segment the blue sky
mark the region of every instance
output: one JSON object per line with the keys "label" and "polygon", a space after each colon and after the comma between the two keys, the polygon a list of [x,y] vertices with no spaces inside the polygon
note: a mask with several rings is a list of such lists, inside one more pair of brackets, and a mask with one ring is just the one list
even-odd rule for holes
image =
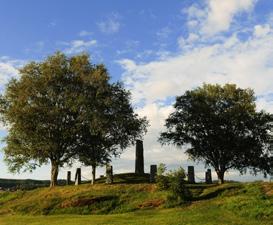
{"label": "blue sky", "polygon": [[[140,115],[147,116],[151,124],[149,131],[144,140],[147,171],[149,164],[163,162],[172,167],[180,165],[186,166],[192,164],[183,153],[183,150],[179,150],[172,147],[161,147],[156,141],[159,133],[163,128],[164,120],[172,110],[171,105],[176,95],[182,94],[185,90],[193,88],[205,82],[212,83],[222,83],[230,82],[235,83],[244,88],[248,87],[253,88],[258,96],[257,103],[258,108],[273,112],[272,96],[273,92],[273,0],[201,0],[165,1],[161,0],[137,1],[113,0],[75,1],[69,0],[27,1],[1,0],[0,15],[0,91],[3,91],[5,83],[12,77],[19,77],[17,69],[31,60],[41,60],[59,49],[69,55],[77,54],[83,51],[89,52],[94,63],[104,63],[108,69],[113,81],[122,80],[126,86],[132,93],[132,101]],[[28,178],[33,177],[41,179],[49,179],[48,167],[45,166],[32,174],[26,173],[19,175],[14,175],[7,172],[7,168],[3,161],[3,156],[0,152],[0,177]],[[121,158],[114,161],[114,168],[116,172],[133,171],[134,152],[133,147],[125,151]],[[227,175],[231,179],[249,180],[261,178],[248,176],[239,177],[237,172],[232,171]],[[197,168],[198,175],[203,176],[204,166],[200,163]],[[90,177],[90,168],[83,168],[85,176]],[[7,131],[2,126],[0,136],[4,137]],[[67,168],[63,168],[59,177],[63,177]],[[103,174],[103,169],[98,171]]]}

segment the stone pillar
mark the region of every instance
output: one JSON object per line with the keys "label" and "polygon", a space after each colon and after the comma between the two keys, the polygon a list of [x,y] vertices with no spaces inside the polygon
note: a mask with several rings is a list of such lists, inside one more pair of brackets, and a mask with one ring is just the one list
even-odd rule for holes
{"label": "stone pillar", "polygon": [[67,171],[67,176],[66,185],[70,185],[71,183],[71,171]]}
{"label": "stone pillar", "polygon": [[112,184],[113,182],[113,167],[110,165],[106,165],[106,183],[108,184]]}
{"label": "stone pillar", "polygon": [[81,183],[81,168],[77,168],[75,176],[75,185],[80,185]]}
{"label": "stone pillar", "polygon": [[157,165],[151,165],[150,168],[150,183],[154,183],[156,181],[157,169]]}
{"label": "stone pillar", "polygon": [[143,141],[139,140],[137,140],[136,143],[136,151],[135,168],[135,173],[138,174],[144,174],[144,164],[143,147]]}
{"label": "stone pillar", "polygon": [[206,173],[205,174],[205,178],[206,184],[212,184],[212,180],[211,169],[207,169]]}
{"label": "stone pillar", "polygon": [[188,182],[192,184],[196,183],[195,182],[195,181],[194,166],[188,166]]}

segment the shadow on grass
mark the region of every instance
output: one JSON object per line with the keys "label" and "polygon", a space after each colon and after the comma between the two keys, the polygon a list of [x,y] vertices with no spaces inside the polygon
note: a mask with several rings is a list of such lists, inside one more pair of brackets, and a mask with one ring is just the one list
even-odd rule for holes
{"label": "shadow on grass", "polygon": [[194,196],[192,199],[192,201],[208,200],[219,196],[226,192],[234,191],[238,191],[240,188],[240,186],[219,186],[215,185],[215,187],[210,188],[213,190],[210,190],[206,193],[203,192],[205,190],[209,190],[207,189],[203,188],[202,192],[199,196]]}
{"label": "shadow on grass", "polygon": [[[136,184],[145,183],[149,183],[150,174],[146,174],[140,175],[133,173],[124,173],[122,174],[118,174],[114,175],[114,179],[113,179],[115,184],[124,184],[122,183],[131,184]],[[105,177],[97,179],[96,178],[96,183],[105,183],[106,179]]]}

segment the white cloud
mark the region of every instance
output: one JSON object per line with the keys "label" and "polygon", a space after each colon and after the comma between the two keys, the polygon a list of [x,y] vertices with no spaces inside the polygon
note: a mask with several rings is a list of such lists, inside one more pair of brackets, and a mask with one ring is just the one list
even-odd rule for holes
{"label": "white cloud", "polygon": [[249,13],[253,9],[255,4],[257,0],[207,0],[205,6],[192,5],[185,11],[188,15],[188,25],[190,29],[195,29],[200,33],[207,36],[211,36],[223,31],[228,31],[233,21],[236,14],[246,12],[244,13]]}
{"label": "white cloud", "polygon": [[117,33],[119,30],[121,25],[120,22],[120,16],[117,14],[112,14],[103,20],[97,23],[98,28],[99,28],[102,33],[110,34]]}
{"label": "white cloud", "polygon": [[[257,95],[261,95],[257,103],[258,109],[265,109],[273,113],[273,103],[272,99],[262,97],[273,92],[273,49],[268,47],[273,43],[273,36],[272,32],[259,32],[264,35],[254,35],[257,26],[252,28],[254,34],[246,40],[240,40],[235,33],[231,37],[225,38],[220,42],[215,44],[195,44],[195,36],[192,42],[185,40],[190,49],[182,47],[182,51],[175,55],[167,56],[163,59],[155,60],[145,63],[139,63],[130,59],[125,59],[118,61],[124,70],[123,79],[126,86],[131,90],[134,103],[144,105],[138,111],[140,115],[146,115],[150,121],[151,125],[148,133],[145,137],[144,141],[147,157],[150,162],[164,162],[168,164],[178,164],[187,158],[181,151],[172,146],[165,146],[161,147],[157,142],[158,135],[164,129],[163,125],[166,118],[172,110],[171,104],[168,99],[182,94],[187,90],[198,86],[205,82],[208,83],[234,83],[243,88],[253,88]],[[133,149],[121,156],[132,160],[134,157]],[[263,28],[268,26],[260,25]],[[161,103],[167,102],[166,105]]]}
{"label": "white cloud", "polygon": [[178,40],[178,44],[180,48],[184,48],[186,46],[190,44],[190,45],[194,43],[193,42],[197,41],[200,37],[199,35],[194,33],[191,33],[189,34],[187,39],[182,38],[184,37],[179,37]]}
{"label": "white cloud", "polygon": [[69,46],[63,51],[67,54],[75,54],[88,50],[89,48],[97,45],[97,41],[95,40],[87,40],[89,41],[81,40],[74,40],[70,42],[66,42],[62,44]]}
{"label": "white cloud", "polygon": [[[15,78],[19,76],[19,73],[18,68],[22,66],[25,62],[21,60],[16,60],[8,58],[10,57],[2,56],[4,57],[0,57],[0,94],[4,91],[5,87],[5,86],[11,78]],[[1,131],[5,131],[7,130],[7,126],[6,128],[0,121],[0,129]]]}
{"label": "white cloud", "polygon": [[255,28],[254,31],[254,35],[257,37],[262,37],[267,35],[271,30],[271,28],[269,24],[264,24],[266,25],[257,25],[253,28]]}
{"label": "white cloud", "polygon": [[18,77],[19,73],[18,68],[22,67],[25,63],[25,61],[21,60],[12,59],[6,56],[2,56],[1,58],[0,56],[0,90],[2,91],[4,87],[4,86],[10,79],[14,77]]}
{"label": "white cloud", "polygon": [[83,30],[79,32],[79,36],[84,37],[85,36],[89,36],[93,34],[94,33],[84,30]]}
{"label": "white cloud", "polygon": [[269,33],[267,35],[257,38],[255,36],[246,41],[240,41],[235,35],[227,39],[222,43],[213,45],[196,47],[188,51],[182,53],[176,56],[168,57],[164,60],[152,61],[145,64],[138,64],[130,59],[121,60],[120,63],[126,71],[124,75],[124,79],[127,85],[131,87],[136,102],[144,98],[146,102],[154,102],[158,100],[163,100],[170,96],[174,96],[182,93],[186,90],[197,86],[205,82],[216,83],[234,82],[243,87],[253,87],[258,94],[270,93],[273,89],[273,69],[272,65],[273,49],[268,47],[273,43],[273,35]]}
{"label": "white cloud", "polygon": [[226,31],[229,29],[230,25],[232,22],[234,17],[237,13],[244,12],[248,12],[253,8],[254,4],[257,1],[253,0],[230,0],[226,1],[220,0],[209,0],[209,10],[206,22],[205,23],[203,28],[203,32],[208,34],[211,35],[221,31]]}
{"label": "white cloud", "polygon": [[18,74],[18,70],[11,65],[6,63],[0,62],[0,85],[2,85],[6,84],[9,79],[17,75]]}

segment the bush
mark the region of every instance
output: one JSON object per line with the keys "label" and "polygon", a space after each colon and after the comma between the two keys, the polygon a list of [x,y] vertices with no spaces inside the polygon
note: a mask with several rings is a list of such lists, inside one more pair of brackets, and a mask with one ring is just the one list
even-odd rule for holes
{"label": "bush", "polygon": [[164,163],[160,163],[158,166],[157,173],[158,176],[164,175],[165,171],[166,173],[167,168],[165,164]]}
{"label": "bush", "polygon": [[192,196],[190,191],[189,190],[185,185],[185,177],[186,177],[184,169],[181,166],[180,168],[176,170],[170,171],[164,176],[165,175],[158,175],[156,179],[159,190],[170,190],[171,194],[168,196],[167,200],[169,203],[169,205],[176,205],[182,203],[182,202],[190,200]]}
{"label": "bush", "polygon": [[159,190],[168,190],[170,186],[170,181],[169,177],[164,175],[167,169],[166,165],[164,163],[160,163],[158,166],[156,180],[157,186]]}
{"label": "bush", "polygon": [[179,202],[189,201],[190,200],[192,196],[190,191],[189,190],[185,185],[185,183],[184,178],[177,176],[173,177],[172,178],[170,184],[170,188],[171,194],[173,199],[175,199]]}
{"label": "bush", "polygon": [[182,202],[190,200],[192,196],[190,191],[189,190],[185,185],[185,177],[186,177],[184,169],[181,166],[178,170],[170,171],[168,174],[168,178],[169,176],[170,183],[171,199],[173,199],[179,202]]}
{"label": "bush", "polygon": [[156,178],[156,180],[157,186],[159,190],[168,190],[170,187],[170,181],[169,177],[162,175],[158,175]]}

